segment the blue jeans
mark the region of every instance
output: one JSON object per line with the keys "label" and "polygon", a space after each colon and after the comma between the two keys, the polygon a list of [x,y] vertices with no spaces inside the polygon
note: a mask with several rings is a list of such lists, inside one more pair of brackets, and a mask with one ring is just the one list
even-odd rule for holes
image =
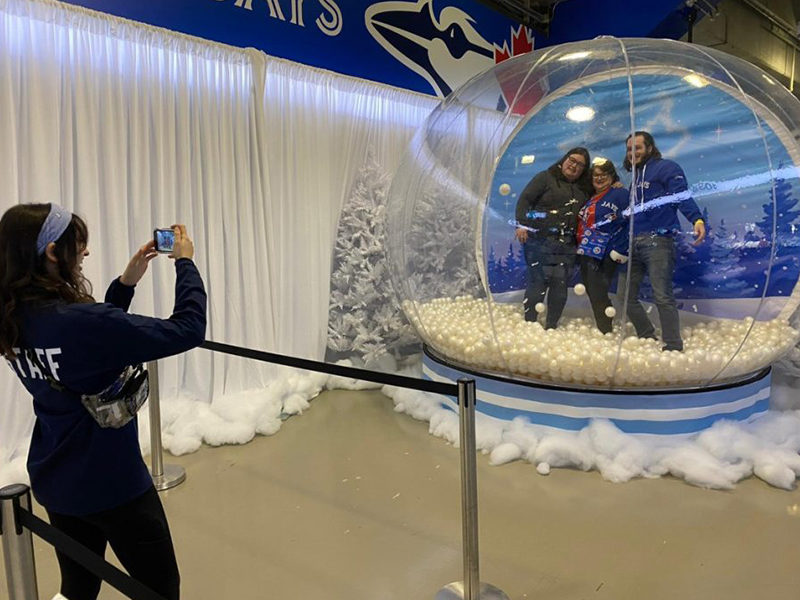
{"label": "blue jeans", "polygon": [[574,245],[556,238],[539,238],[530,236],[523,247],[527,271],[527,285],[524,301],[524,312],[526,321],[537,321],[535,305],[543,301],[547,293],[547,309],[545,317],[545,328],[555,328],[566,304],[567,296],[567,283],[575,263],[576,254]]}
{"label": "blue jeans", "polygon": [[618,290],[623,291],[627,284],[627,314],[639,337],[644,338],[655,338],[655,329],[638,298],[640,287],[643,277],[647,272],[653,291],[654,301],[658,311],[662,332],[662,339],[665,345],[672,349],[682,349],[683,345],[680,333],[679,316],[673,290],[673,277],[675,265],[675,242],[673,237],[648,234],[636,236],[633,240],[630,252],[630,281],[627,283],[627,269],[622,270]]}

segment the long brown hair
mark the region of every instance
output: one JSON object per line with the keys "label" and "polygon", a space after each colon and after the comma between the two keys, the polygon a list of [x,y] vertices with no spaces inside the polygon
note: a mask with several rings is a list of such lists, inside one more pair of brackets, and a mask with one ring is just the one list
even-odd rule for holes
{"label": "long brown hair", "polygon": [[47,257],[37,253],[37,239],[42,226],[50,211],[52,204],[20,204],[8,209],[0,219],[0,353],[7,358],[15,358],[14,348],[19,340],[23,307],[34,307],[58,302],[77,303],[95,302],[91,294],[91,285],[78,268],[78,257],[88,244],[88,231],[85,223],[78,215],[73,215],[69,225],[55,243],[54,253],[58,260],[56,273],[49,272],[46,265]]}
{"label": "long brown hair", "polygon": [[593,195],[593,190],[592,181],[590,173],[590,156],[588,150],[583,147],[575,147],[566,152],[563,157],[548,168],[548,171],[558,180],[565,180],[561,167],[563,162],[567,160],[572,154],[577,154],[583,157],[585,162],[583,170],[580,176],[573,182],[589,196]]}

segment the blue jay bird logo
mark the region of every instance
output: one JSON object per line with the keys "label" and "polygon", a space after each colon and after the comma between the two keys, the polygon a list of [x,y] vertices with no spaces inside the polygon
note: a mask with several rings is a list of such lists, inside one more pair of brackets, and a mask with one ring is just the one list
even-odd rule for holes
{"label": "blue jay bird logo", "polygon": [[398,60],[428,81],[438,96],[444,97],[476,74],[496,64],[495,46],[487,41],[476,31],[474,18],[457,7],[446,6],[436,15],[432,0],[404,1],[393,0],[372,4],[365,12],[365,22],[368,30],[378,43]]}

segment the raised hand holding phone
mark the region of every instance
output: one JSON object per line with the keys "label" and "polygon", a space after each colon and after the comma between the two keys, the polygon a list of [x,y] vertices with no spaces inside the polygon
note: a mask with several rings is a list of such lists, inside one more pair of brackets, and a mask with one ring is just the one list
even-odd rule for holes
{"label": "raised hand holding phone", "polygon": [[174,242],[172,251],[168,256],[173,259],[186,258],[192,259],[194,252],[193,242],[187,233],[185,225],[181,224],[176,224],[171,227],[174,233]]}

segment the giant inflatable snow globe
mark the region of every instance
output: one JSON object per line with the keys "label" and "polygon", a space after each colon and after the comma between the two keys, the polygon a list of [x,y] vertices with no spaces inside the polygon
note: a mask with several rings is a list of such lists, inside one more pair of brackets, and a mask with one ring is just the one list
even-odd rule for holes
{"label": "giant inflatable snow globe", "polygon": [[[477,378],[478,410],[499,420],[523,417],[536,424],[578,431],[593,418],[609,418],[625,432],[662,435],[694,433],[721,419],[750,420],[768,409],[771,365],[800,341],[798,320],[800,260],[800,144],[800,102],[766,74],[743,60],[706,48],[672,40],[603,38],[544,49],[508,60],[468,82],[441,103],[415,137],[391,185],[388,202],[388,244],[393,283],[406,314],[425,343],[424,375],[449,382],[464,376]],[[620,178],[613,194],[599,185],[612,164]],[[578,170],[597,177],[572,180]]]}

